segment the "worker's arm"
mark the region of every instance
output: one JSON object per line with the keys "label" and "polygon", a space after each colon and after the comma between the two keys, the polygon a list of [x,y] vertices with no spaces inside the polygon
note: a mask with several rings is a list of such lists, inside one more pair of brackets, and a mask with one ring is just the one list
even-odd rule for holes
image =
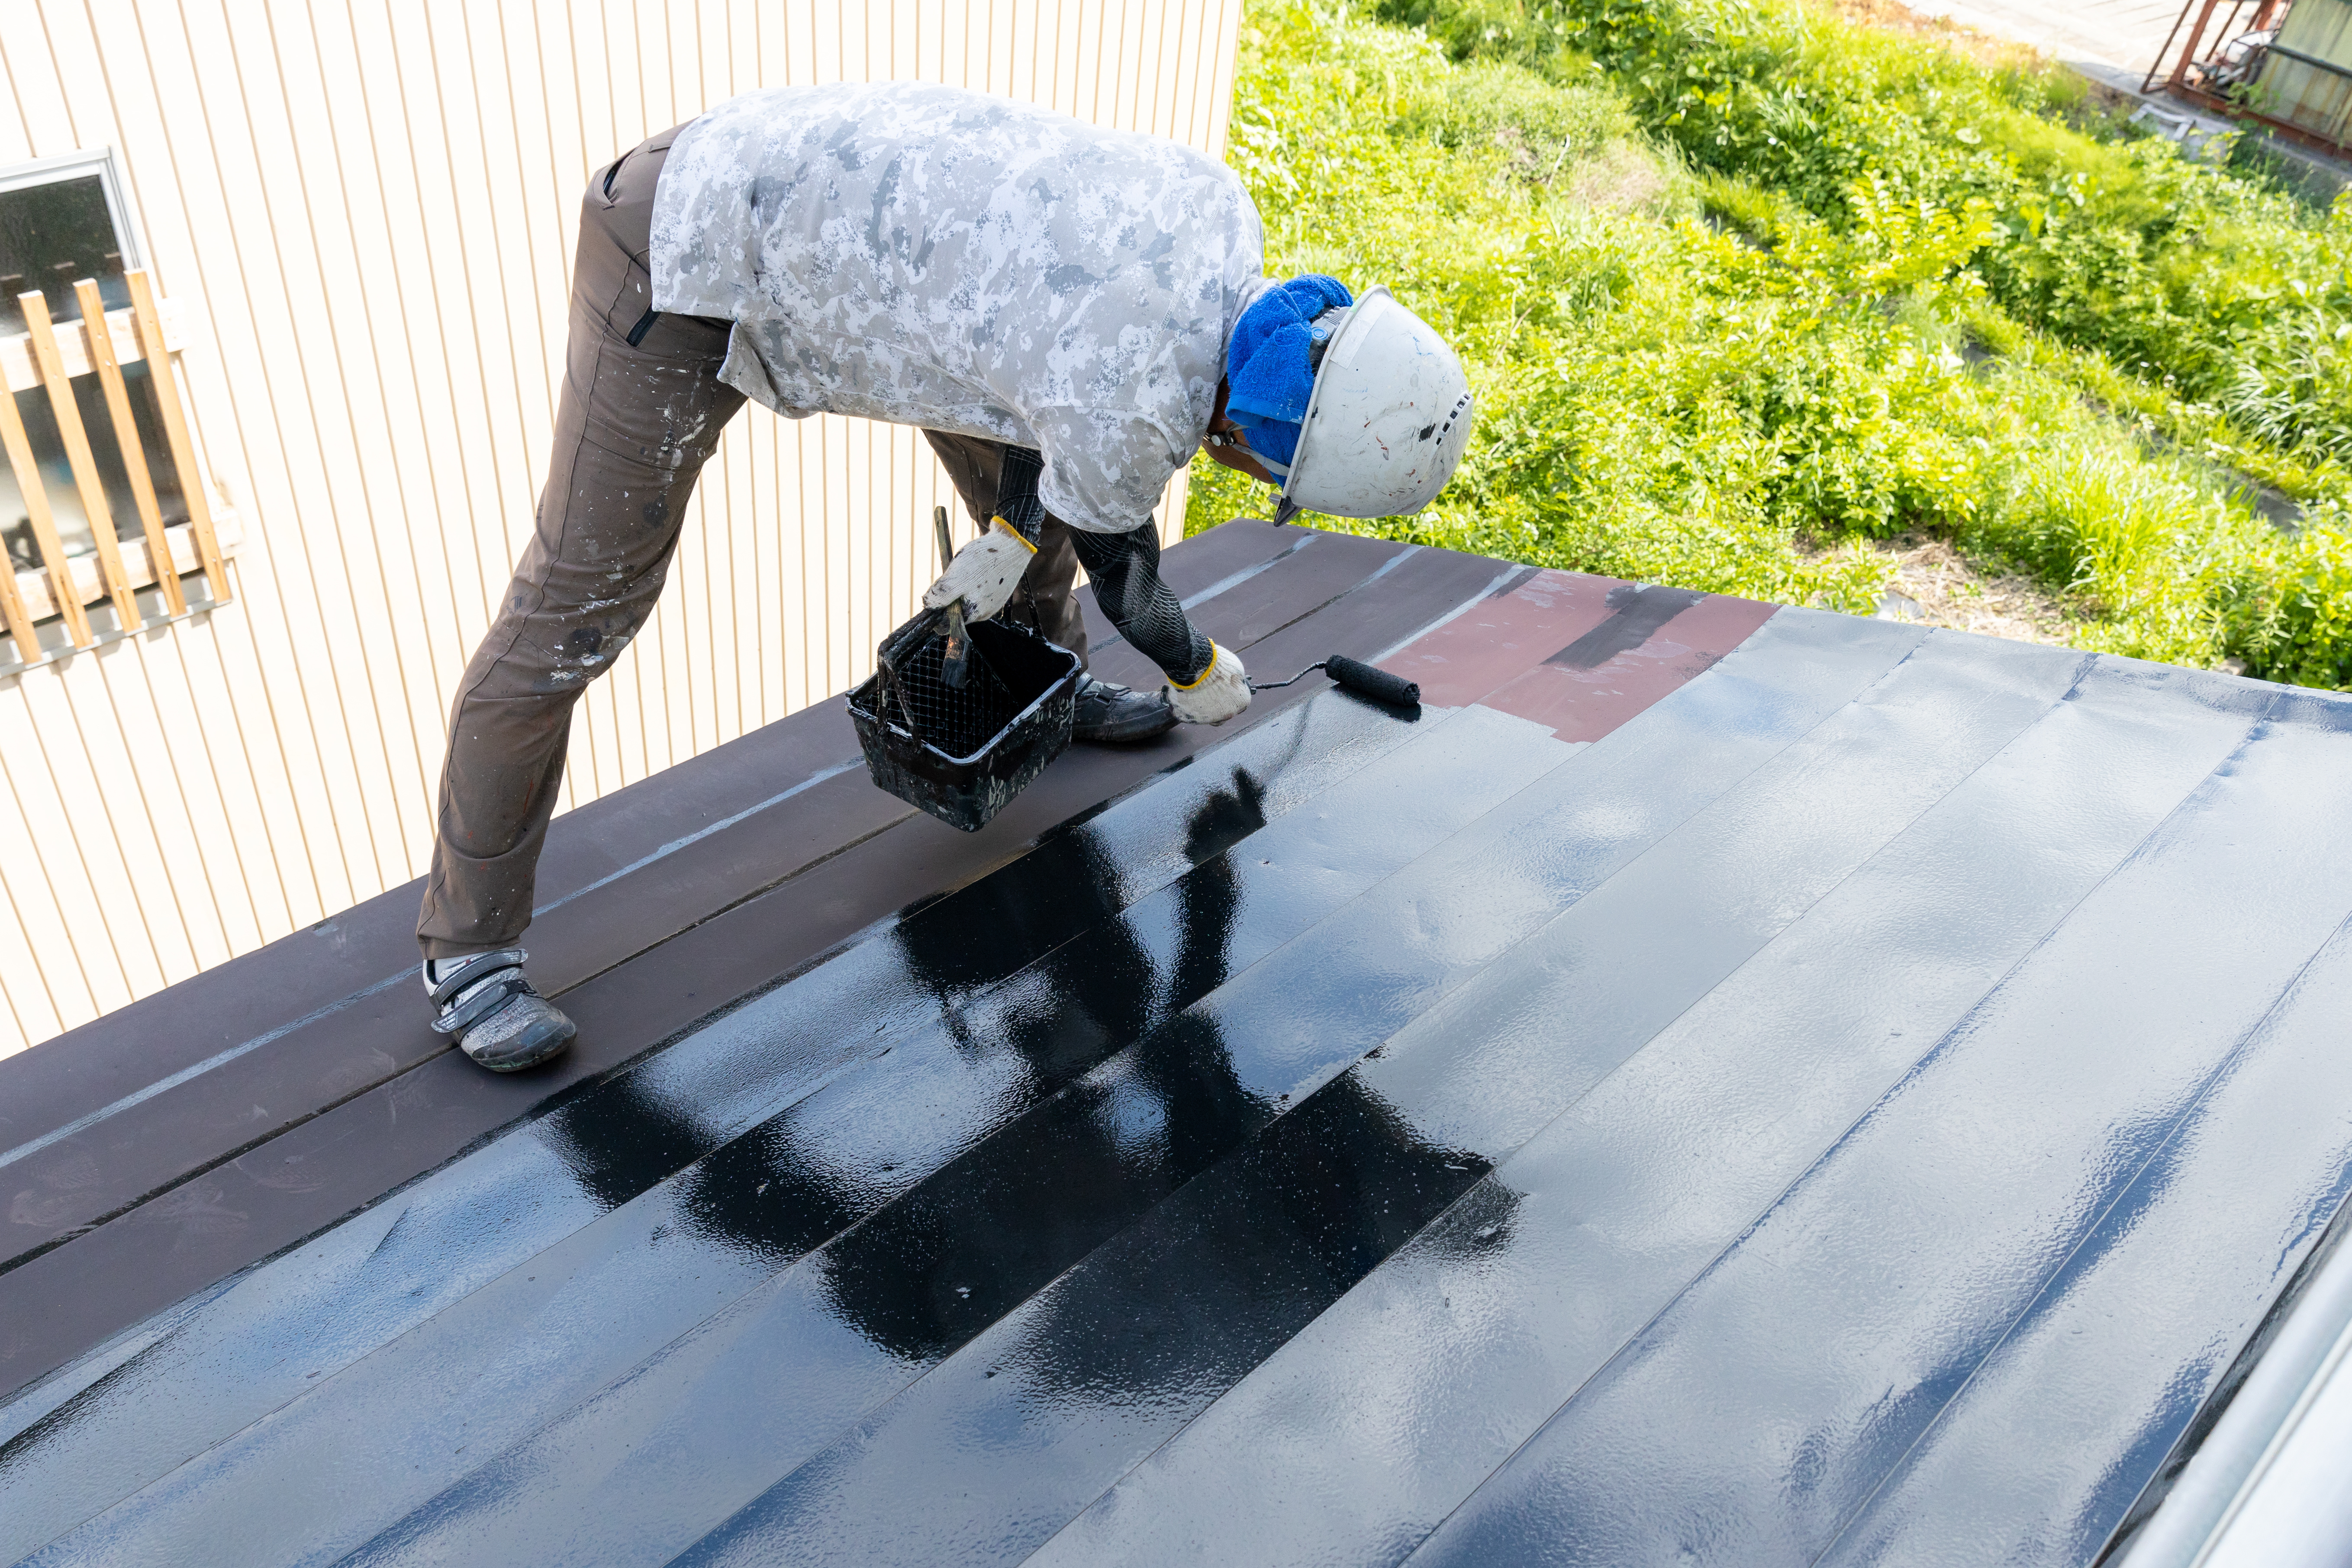
{"label": "worker's arm", "polygon": [[[1094,586],[1098,605],[1126,640],[1159,666],[1168,679],[1170,705],[1181,722],[1220,723],[1247,709],[1251,694],[1242,660],[1196,629],[1159,573],[1160,544],[1147,497],[1142,505],[1143,524],[1120,531],[1071,528],[1072,545]],[[997,510],[1020,523],[1034,516],[1040,524],[1045,512],[1042,500],[1016,495],[1015,485],[1036,487],[1042,464],[1036,452],[1009,452]]]}
{"label": "worker's arm", "polygon": [[1037,492],[1042,460],[1034,449],[1005,447],[992,518],[980,538],[960,550],[923,596],[924,606],[937,609],[961,598],[969,619],[990,620],[1006,605],[1034,555],[1045,512]]}
{"label": "worker's arm", "polygon": [[1171,706],[1181,721],[1219,723],[1245,710],[1251,700],[1245,668],[1233,651],[1220,647],[1194,626],[1158,571],[1160,549],[1156,528],[1148,525],[1125,533],[1108,534],[1072,531],[1073,545],[1095,588],[1098,605],[1125,638],[1167,674]]}
{"label": "worker's arm", "polygon": [[[1128,642],[1158,665],[1169,679],[1171,706],[1182,722],[1219,723],[1247,708],[1250,693],[1242,662],[1196,629],[1158,572],[1160,547],[1156,528],[1149,523],[1119,533],[1071,528],[1073,545],[1096,590],[1098,605]],[[958,554],[923,598],[927,606],[937,607],[962,597],[971,618],[986,619],[1002,609],[1024,573],[1046,513],[1038,491],[1043,460],[1035,450],[1011,447],[1005,453],[989,530]]]}

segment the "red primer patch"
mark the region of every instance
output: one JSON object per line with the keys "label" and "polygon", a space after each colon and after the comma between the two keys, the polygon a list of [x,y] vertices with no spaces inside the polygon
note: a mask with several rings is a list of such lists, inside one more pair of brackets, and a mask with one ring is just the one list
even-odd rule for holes
{"label": "red primer patch", "polygon": [[[1538,663],[1481,699],[1486,706],[1542,724],[1565,741],[1595,741],[1704,671],[1738,646],[1778,610],[1779,605],[1711,595],[1673,617],[1637,647],[1622,651],[1587,670]],[[1561,638],[1562,647],[1587,628],[1580,626]],[[1604,589],[1612,584],[1601,579],[1584,579]]]}
{"label": "red primer patch", "polygon": [[1538,572],[1508,591],[1486,599],[1381,663],[1383,668],[1421,685],[1423,702],[1450,708],[1477,701],[1531,669],[1612,616],[1607,595],[1623,584],[1610,579],[1546,570]]}

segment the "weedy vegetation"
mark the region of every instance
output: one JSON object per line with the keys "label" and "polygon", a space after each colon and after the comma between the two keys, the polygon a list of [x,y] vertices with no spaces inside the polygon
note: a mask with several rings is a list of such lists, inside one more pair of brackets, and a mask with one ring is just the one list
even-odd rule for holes
{"label": "weedy vegetation", "polygon": [[[1311,0],[1254,0],[1245,14],[1228,154],[1265,217],[1270,268],[1387,283],[1458,345],[1482,405],[1479,430],[1456,481],[1422,515],[1348,527],[1548,565],[1868,614],[1881,600],[1896,540],[1941,539],[1986,573],[2028,577],[2050,594],[2075,646],[2336,689],[2352,686],[2352,212],[2314,211],[2252,174],[2203,165],[2112,119],[2068,76],[2013,52],[1965,49],[1793,0],[1386,0],[1368,11]],[[1192,470],[1195,526],[1266,506],[1256,488],[1202,460]],[[2291,531],[2257,513],[2263,494],[2300,512]]]}

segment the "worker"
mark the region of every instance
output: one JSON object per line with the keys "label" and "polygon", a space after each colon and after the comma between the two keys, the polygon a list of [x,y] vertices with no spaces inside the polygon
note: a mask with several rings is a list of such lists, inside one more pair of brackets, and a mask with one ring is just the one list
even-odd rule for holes
{"label": "worker", "polygon": [[1156,500],[1196,450],[1282,491],[1282,506],[1373,517],[1418,510],[1449,478],[1467,437],[1472,405],[1457,361],[1433,331],[1380,289],[1357,301],[1334,279],[1264,278],[1261,222],[1232,173],[1172,140],[1103,129],[1012,100],[925,83],[782,88],[743,94],[593,174],[583,200],[562,385],[535,532],[457,692],[418,934],[436,1028],[488,1068],[516,1071],[561,1052],[574,1027],[523,975],[536,866],[559,790],[573,704],[623,651],[657,597],[697,475],[747,396],[794,419],[821,410],[922,427],[981,530],[922,597],[930,608],[961,600],[971,619],[1010,614],[1084,657],[1073,575],[1083,563],[1106,616],[1167,679],[1149,695],[1086,678],[1076,691],[1074,739],[1116,742],[1233,718],[1251,701],[1244,661],[1197,630],[1159,575]]}

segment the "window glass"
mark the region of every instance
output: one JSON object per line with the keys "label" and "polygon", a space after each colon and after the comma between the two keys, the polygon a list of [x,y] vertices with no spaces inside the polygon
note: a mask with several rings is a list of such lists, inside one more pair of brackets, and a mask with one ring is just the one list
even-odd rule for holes
{"label": "window glass", "polygon": [[0,191],[0,331],[16,333],[26,330],[16,296],[38,289],[56,320],[77,320],[80,314],[71,287],[78,279],[94,278],[100,280],[102,298],[109,310],[127,308],[130,299],[122,279],[124,247],[115,229],[101,175],[91,172]]}

